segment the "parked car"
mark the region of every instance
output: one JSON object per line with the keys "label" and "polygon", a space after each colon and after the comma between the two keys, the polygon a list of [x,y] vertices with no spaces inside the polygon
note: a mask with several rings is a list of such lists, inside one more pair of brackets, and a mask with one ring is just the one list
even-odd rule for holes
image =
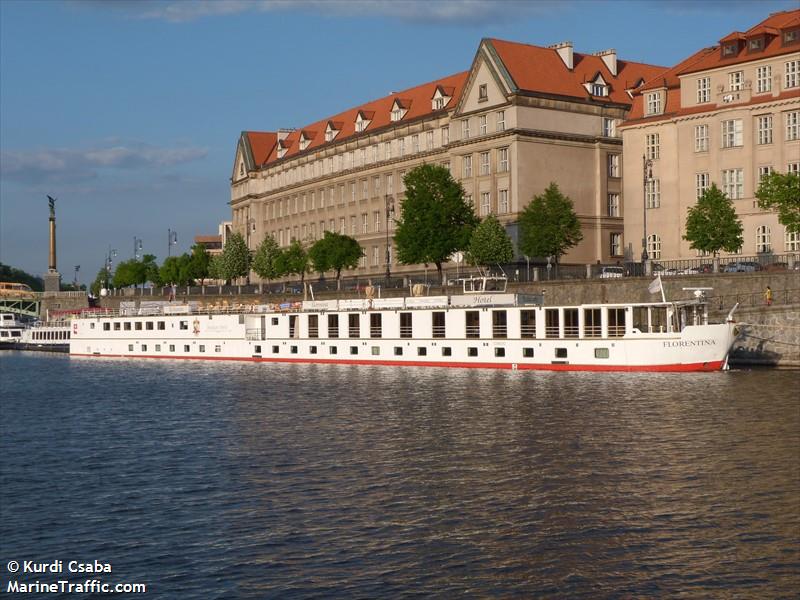
{"label": "parked car", "polygon": [[624,268],[620,266],[606,266],[601,268],[598,277],[601,278],[622,278],[624,275]]}
{"label": "parked car", "polygon": [[761,266],[758,262],[750,261],[739,261],[737,262],[733,262],[726,265],[725,270],[726,273],[735,272],[753,272],[762,270]]}
{"label": "parked car", "polygon": [[652,266],[652,272],[654,275],[669,276],[676,275],[678,274],[678,270],[674,268],[667,268],[659,263],[654,263]]}

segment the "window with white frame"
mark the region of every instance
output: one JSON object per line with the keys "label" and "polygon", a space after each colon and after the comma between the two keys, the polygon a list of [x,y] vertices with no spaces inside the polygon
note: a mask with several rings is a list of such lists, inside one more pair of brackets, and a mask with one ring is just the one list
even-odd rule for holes
{"label": "window with white frame", "polygon": [[607,198],[607,212],[608,216],[615,217],[620,217],[619,211],[620,205],[619,200],[620,196],[619,193],[608,193]]}
{"label": "window with white frame", "polygon": [[403,109],[397,104],[395,104],[391,112],[391,117],[390,117],[392,122],[400,121],[403,116]]}
{"label": "window with white frame", "polygon": [[608,95],[608,86],[602,83],[592,83],[591,90],[591,95],[597,96],[604,97]]}
{"label": "window with white frame", "polygon": [[359,166],[363,166],[367,164],[367,152],[366,148],[361,148],[359,151]]}
{"label": "window with white frame", "polygon": [[468,139],[470,136],[470,126],[469,119],[462,119],[461,122],[461,135],[462,139]]}
{"label": "window with white frame", "polygon": [[800,174],[800,162],[793,162],[787,164],[787,173]]}
{"label": "window with white frame", "polygon": [[309,206],[309,210],[314,210],[315,208],[315,203],[316,195],[315,191],[312,190],[310,194]]}
{"label": "window with white frame", "polygon": [[658,159],[660,155],[660,134],[656,133],[652,134],[646,134],[646,155],[648,159]]}
{"label": "window with white frame", "polygon": [[441,136],[441,142],[442,146],[445,146],[449,144],[449,126],[444,126],[440,128]]}
{"label": "window with white frame", "polygon": [[784,80],[785,88],[792,88],[800,86],[800,60],[793,60],[785,63],[784,74]]}
{"label": "window with white frame", "polygon": [[386,193],[391,196],[394,192],[393,184],[394,176],[393,178],[393,173],[390,173],[385,176],[386,189]]}
{"label": "window with white frame", "polygon": [[379,148],[378,144],[374,144],[372,147],[372,162],[378,162],[379,160]]}
{"label": "window with white frame", "polygon": [[607,168],[608,176],[616,178],[620,177],[619,166],[619,154],[607,154]]}
{"label": "window with white frame", "polygon": [[696,173],[696,197],[699,199],[703,194],[710,186],[710,177],[709,173],[705,172]]}
{"label": "window with white frame", "polygon": [[509,154],[509,150],[507,147],[498,149],[498,172],[509,172],[509,160],[508,156]]}
{"label": "window with white frame", "polygon": [[479,84],[479,100],[486,100],[488,99],[488,95],[487,84]]}
{"label": "window with white frame", "polygon": [[369,198],[369,184],[368,179],[363,179],[362,182],[362,199],[365,200]]}
{"label": "window with white frame", "polygon": [[744,75],[743,71],[738,71],[729,73],[729,91],[738,91],[742,90],[744,81]]}
{"label": "window with white frame", "polygon": [[506,127],[505,116],[505,111],[502,110],[497,112],[496,127],[497,132],[504,131]]}
{"label": "window with white frame", "polygon": [[432,130],[426,132],[426,150],[430,150],[429,151],[434,149],[434,135]]}
{"label": "window with white frame", "polygon": [[317,239],[316,227],[316,223],[312,222],[309,227],[310,237],[313,241]]}
{"label": "window with white frame", "polygon": [[767,176],[774,172],[774,168],[770,165],[767,165],[758,167],[759,183]]}
{"label": "window with white frame", "polygon": [[392,155],[392,150],[391,141],[388,141],[384,143],[384,156],[385,160],[387,160],[391,159]]}
{"label": "window with white frame", "polygon": [[603,123],[602,121],[603,131],[603,137],[616,137],[617,134],[616,129],[616,120],[611,118],[603,117]]}
{"label": "window with white frame", "polygon": [[791,141],[800,139],[800,111],[785,112],[786,138],[785,136],[786,141]]}
{"label": "window with white frame", "polygon": [[661,94],[658,92],[655,92],[646,94],[646,114],[650,115],[655,114],[659,114],[661,111]]}
{"label": "window with white frame", "polygon": [[346,185],[342,184],[339,187],[339,204],[344,206],[345,202],[345,186]]}
{"label": "window with white frame", "polygon": [[381,230],[381,211],[377,210],[373,211],[374,225],[374,231],[376,232],[380,232]]}
{"label": "window with white frame", "polygon": [[509,202],[508,193],[508,189],[502,189],[498,191],[498,213],[503,214],[508,213],[510,209]]}
{"label": "window with white frame", "polygon": [[356,181],[352,181],[350,185],[351,195],[350,193],[351,198],[351,202],[355,202],[357,198],[357,186],[358,188]]}
{"label": "window with white frame", "polygon": [[350,234],[351,236],[355,236],[358,232],[357,223],[357,219],[356,215],[351,215],[350,220]]}
{"label": "window with white frame", "polygon": [[372,264],[375,266],[380,264],[380,247],[378,246],[373,246],[373,251]]}
{"label": "window with white frame", "polygon": [[704,152],[708,151],[709,143],[709,127],[706,123],[702,125],[698,125],[694,127],[694,132],[695,152]]}
{"label": "window with white frame", "polygon": [[381,176],[379,175],[375,175],[377,176],[373,176],[373,183],[374,197],[377,197],[381,195]]}
{"label": "window with white frame", "polygon": [[487,132],[487,117],[486,115],[483,115],[479,116],[479,134],[484,136]]}
{"label": "window with white frame", "polygon": [[722,148],[739,147],[743,145],[743,121],[740,119],[736,119],[732,120],[726,120],[721,122],[722,142]]}
{"label": "window with white frame", "polygon": [[481,197],[480,212],[481,216],[485,216],[491,213],[491,201],[490,192],[482,192],[480,196]]}
{"label": "window with white frame", "polygon": [[490,175],[490,156],[488,151],[486,152],[481,152],[479,155],[479,163],[480,175]]}
{"label": "window with white frame", "polygon": [[761,225],[756,230],[756,253],[766,253],[771,252],[771,234],[769,226],[765,225]]}
{"label": "window with white frame", "polygon": [[710,92],[711,86],[710,77],[702,77],[697,80],[697,103],[706,103],[710,101]]}
{"label": "window with white frame", "polygon": [[472,155],[467,155],[462,157],[462,177],[472,177]]}
{"label": "window with white frame", "polygon": [[329,219],[328,230],[328,231],[333,232],[335,232],[335,220],[336,219],[333,218]]}
{"label": "window with white frame", "polygon": [[433,109],[435,110],[439,110],[443,108],[444,108],[444,98],[442,97],[437,97],[433,99]]}
{"label": "window with white frame", "polygon": [[772,144],[773,140],[773,120],[772,115],[763,115],[757,117],[758,145]]}
{"label": "window with white frame", "polygon": [[416,154],[420,152],[420,144],[419,135],[413,135],[412,138],[412,153]]}
{"label": "window with white frame", "polygon": [[795,252],[800,251],[800,232],[792,232],[786,229],[784,236],[784,252]]}
{"label": "window with white frame", "polygon": [[660,208],[660,179],[655,178],[647,180],[645,187],[646,193],[646,208],[651,209]]}
{"label": "window with white frame", "polygon": [[339,224],[340,225],[339,229],[339,233],[342,235],[346,235],[347,232],[346,227],[346,218],[344,217],[340,217]]}
{"label": "window with white frame", "polygon": [[402,170],[399,173],[399,191],[401,194],[405,192],[406,191],[405,182],[406,171]]}
{"label": "window with white frame", "polygon": [[739,168],[737,169],[727,169],[722,171],[722,182],[723,192],[731,199],[739,199],[743,198],[743,169]]}
{"label": "window with white frame", "polygon": [[405,154],[405,139],[406,138],[402,137],[398,139],[398,156],[403,157]]}
{"label": "window with white frame", "polygon": [[612,257],[621,256],[623,252],[622,251],[622,233],[610,233],[610,254]]}
{"label": "window with white frame", "polygon": [[650,259],[661,259],[661,237],[657,234],[652,234],[647,237],[647,243],[648,255]]}
{"label": "window with white frame", "polygon": [[765,65],[756,68],[756,85],[757,93],[765,93],[771,91],[772,87],[772,69],[770,65]]}
{"label": "window with white frame", "polygon": [[467,205],[472,207],[473,205],[473,201],[472,194],[465,194],[464,196],[464,200]]}

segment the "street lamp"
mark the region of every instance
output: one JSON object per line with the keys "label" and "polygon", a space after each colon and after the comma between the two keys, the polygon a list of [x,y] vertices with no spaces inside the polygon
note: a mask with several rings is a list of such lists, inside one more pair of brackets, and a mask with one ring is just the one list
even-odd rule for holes
{"label": "street lamp", "polygon": [[117,249],[112,249],[110,245],[109,247],[106,259],[106,282],[105,288],[107,292],[109,288],[109,280],[111,272],[111,268],[113,263],[113,258],[117,257]]}
{"label": "street lamp", "polygon": [[74,270],[75,273],[74,278],[74,286],[77,291],[78,288],[78,273],[80,269],[80,265],[75,265]]}
{"label": "street lamp", "polygon": [[134,239],[134,259],[137,260],[139,259],[141,251],[143,250],[143,239],[134,236],[133,241]]}
{"label": "street lamp", "polygon": [[168,229],[168,257],[171,256],[171,247],[177,244],[177,232],[170,229]]}
{"label": "street lamp", "polygon": [[395,213],[393,196],[385,195],[386,232],[386,253],[385,257],[386,261],[386,287],[389,287],[390,283],[390,244],[389,237],[390,219],[392,219]]}
{"label": "street lamp", "polygon": [[653,160],[649,159],[643,154],[643,227],[642,250],[642,264],[645,275],[649,275],[649,267],[647,245],[647,193],[648,183],[653,180],[652,168],[653,164]]}

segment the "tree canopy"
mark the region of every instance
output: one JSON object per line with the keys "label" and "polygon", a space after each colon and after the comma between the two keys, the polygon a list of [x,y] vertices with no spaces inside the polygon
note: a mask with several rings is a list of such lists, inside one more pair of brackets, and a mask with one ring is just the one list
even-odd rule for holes
{"label": "tree canopy", "polygon": [[28,273],[22,270],[0,263],[0,281],[22,283],[29,285],[32,290],[37,291],[43,291],[43,280]]}
{"label": "tree canopy", "polygon": [[469,261],[474,265],[485,266],[510,262],[513,257],[513,244],[504,227],[495,216],[490,214],[475,228],[470,241],[468,252]]}
{"label": "tree canopy", "polygon": [[269,281],[283,275],[278,269],[278,258],[281,254],[281,250],[273,236],[267,235],[258,246],[253,259],[252,268],[255,273],[260,277]]}
{"label": "tree canopy", "polygon": [[465,200],[464,191],[460,183],[453,179],[448,169],[437,165],[424,164],[406,173],[404,180],[406,191],[394,238],[397,248],[397,259],[404,264],[432,263],[436,266],[439,279],[442,280],[442,265],[454,251],[466,250],[473,231],[478,223],[473,206]]}
{"label": "tree canopy", "polygon": [[220,264],[221,270],[221,279],[228,281],[241,277],[245,277],[249,276],[251,257],[243,236],[238,233],[234,233],[230,237],[224,247]]}
{"label": "tree canopy", "polygon": [[204,281],[209,275],[210,257],[204,245],[200,244],[194,244],[191,249],[191,253],[189,270],[192,279],[199,280],[201,287],[204,283]]}
{"label": "tree canopy", "polygon": [[759,207],[765,210],[777,210],[779,222],[786,227],[788,232],[800,233],[800,173],[782,173],[774,172],[762,179],[756,192]]}
{"label": "tree canopy", "polygon": [[336,280],[340,281],[341,269],[352,269],[357,267],[359,260],[363,255],[363,250],[359,243],[352,237],[334,232],[326,231],[323,238],[316,241],[311,247],[308,252],[314,270],[320,273],[331,270],[336,271]]}
{"label": "tree canopy", "polygon": [[279,254],[276,261],[278,271],[283,274],[292,274],[299,275],[302,283],[304,277],[309,268],[309,256],[302,243],[298,239],[293,239],[290,245]]}
{"label": "tree canopy", "polygon": [[580,223],[570,198],[562,194],[555,182],[551,182],[542,195],[536,196],[520,215],[519,223],[520,231],[519,248],[528,257],[544,257],[553,256],[557,264],[562,255],[575,246],[583,239]]}
{"label": "tree canopy", "polygon": [[686,221],[686,233],[682,238],[690,242],[690,248],[711,253],[716,256],[721,249],[731,253],[737,250],[743,245],[743,229],[732,202],[716,185],[712,184],[710,188],[706,189],[698,200],[695,206],[690,207]]}
{"label": "tree canopy", "polygon": [[192,281],[191,268],[191,258],[189,254],[185,253],[179,256],[172,256],[165,259],[160,269],[159,275],[163,284],[190,285]]}

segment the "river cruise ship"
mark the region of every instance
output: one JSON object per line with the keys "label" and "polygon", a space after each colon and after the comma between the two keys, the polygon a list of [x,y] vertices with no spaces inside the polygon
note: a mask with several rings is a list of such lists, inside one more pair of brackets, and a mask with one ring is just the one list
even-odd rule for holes
{"label": "river cruise ship", "polygon": [[412,296],[393,298],[364,298],[236,306],[193,303],[140,302],[121,306],[118,312],[72,318],[70,352],[74,356],[155,359],[228,360],[474,368],[615,371],[711,371],[726,368],[728,353],[735,336],[731,314],[725,323],[709,324],[707,304],[702,297],[684,301],[624,304],[590,304],[575,306],[545,306],[542,296],[505,293],[504,283],[486,277],[464,281],[464,294],[449,296]]}

